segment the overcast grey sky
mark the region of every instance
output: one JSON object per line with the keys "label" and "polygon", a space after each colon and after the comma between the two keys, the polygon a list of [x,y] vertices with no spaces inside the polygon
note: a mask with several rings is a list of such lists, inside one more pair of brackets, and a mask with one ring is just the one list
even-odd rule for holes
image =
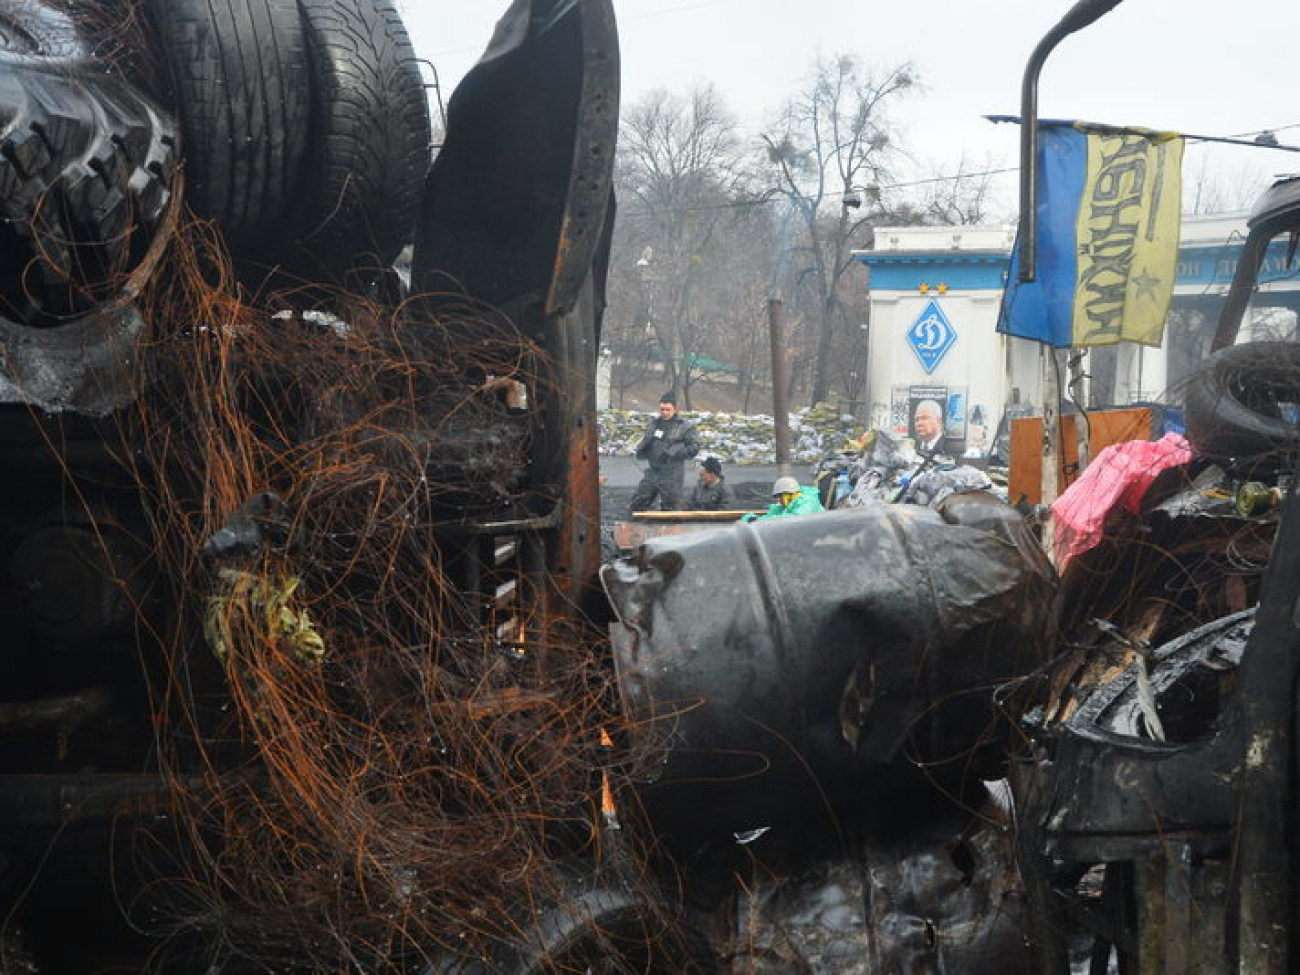
{"label": "overcast grey sky", "polygon": [[[909,146],[918,159],[916,175],[950,171],[959,157],[1014,166],[1017,158],[1017,128],[983,121],[984,114],[1019,114],[1020,82],[1026,59],[1041,36],[1072,6],[1073,0],[769,0],[613,0],[619,20],[625,105],[654,87],[685,92],[696,80],[714,83],[750,133],[800,84],[816,54],[854,53],[880,66],[914,61],[926,89],[900,112]],[[1289,0],[1126,0],[1096,24],[1064,40],[1046,64],[1040,88],[1040,114],[1221,136],[1275,129],[1281,141],[1300,145],[1300,102],[1294,48],[1300,33],[1300,2]],[[398,0],[418,54],[432,61],[447,94],[478,58],[508,0]],[[1239,200],[1249,200],[1275,174],[1300,172],[1300,154],[1243,149],[1210,149],[1191,145],[1185,170],[1194,174],[1207,166],[1218,180],[1243,187]]]}

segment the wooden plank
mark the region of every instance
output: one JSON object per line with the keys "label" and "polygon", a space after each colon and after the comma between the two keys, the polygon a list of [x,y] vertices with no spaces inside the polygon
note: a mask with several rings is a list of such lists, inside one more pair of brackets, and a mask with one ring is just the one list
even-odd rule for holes
{"label": "wooden plank", "polygon": [[632,519],[636,521],[670,522],[677,521],[686,521],[727,522],[734,521],[749,513],[766,513],[767,507],[759,509],[711,510],[638,511],[632,513]]}
{"label": "wooden plank", "polygon": [[[625,521],[616,522],[613,527],[613,537],[616,548],[622,551],[634,549],[652,538],[683,534],[710,528],[718,528],[736,521],[749,511],[732,511],[728,512],[703,512],[710,515],[727,515],[727,518],[691,519],[657,519]],[[664,512],[663,514],[682,515],[686,512]],[[767,509],[763,509],[755,513],[764,513]]]}
{"label": "wooden plank", "polygon": [[[1024,417],[1011,420],[1010,468],[1008,474],[1008,498],[1013,505],[1023,496],[1031,505],[1041,502],[1042,464],[1042,419],[1035,417]],[[1154,432],[1152,412],[1147,406],[1120,409],[1091,411],[1087,414],[1089,423],[1088,448],[1089,456],[1095,458],[1104,447],[1124,442],[1149,439]],[[1076,432],[1077,414],[1060,416],[1060,467],[1058,471],[1058,482],[1062,491],[1078,476],[1078,437]]]}

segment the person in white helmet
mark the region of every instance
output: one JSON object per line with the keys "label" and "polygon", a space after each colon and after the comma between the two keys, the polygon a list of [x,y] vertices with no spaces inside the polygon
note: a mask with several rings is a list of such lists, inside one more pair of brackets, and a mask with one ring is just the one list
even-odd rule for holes
{"label": "person in white helmet", "polygon": [[772,492],[774,501],[765,514],[761,515],[748,514],[742,517],[742,521],[752,521],[784,516],[820,512],[825,510],[819,498],[816,487],[802,487],[795,478],[788,476],[781,476],[774,482]]}

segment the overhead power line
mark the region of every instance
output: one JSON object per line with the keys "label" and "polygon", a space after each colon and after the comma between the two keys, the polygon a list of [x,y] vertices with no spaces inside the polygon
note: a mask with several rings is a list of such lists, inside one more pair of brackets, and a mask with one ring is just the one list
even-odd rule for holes
{"label": "overhead power line", "polygon": [[[1293,152],[1300,152],[1300,146],[1291,146],[1278,143],[1275,133],[1280,129],[1266,129],[1251,133],[1244,133],[1254,137],[1248,139],[1241,136],[1216,136],[1179,132],[1174,133],[1189,142],[1228,144],[1252,148],[1259,148]],[[1119,132],[1128,131],[1127,127],[1102,123],[1080,122],[1079,124],[1093,131],[1108,131]],[[1021,117],[1014,115],[985,115],[984,118],[995,123],[1021,123]],[[1039,120],[1042,125],[1049,121],[1056,122],[1061,120]],[[1299,126],[1286,126],[1290,128]]]}
{"label": "overhead power line", "polygon": [[[765,205],[780,197],[780,193],[772,192],[753,198],[719,203],[657,209],[624,210],[620,211],[621,215],[630,217],[666,213],[704,212],[746,208]],[[973,179],[1019,172],[1019,166],[1001,168],[937,176],[886,184],[873,184],[873,188],[880,190],[889,190],[909,188],[929,184]],[[835,194],[826,194],[828,198]]]}

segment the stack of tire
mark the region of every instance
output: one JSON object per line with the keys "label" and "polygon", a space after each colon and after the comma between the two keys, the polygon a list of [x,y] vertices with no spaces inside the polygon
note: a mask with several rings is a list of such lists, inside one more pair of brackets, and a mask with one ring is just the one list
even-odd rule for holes
{"label": "stack of tire", "polygon": [[148,10],[169,70],[174,107],[180,121],[188,200],[195,213],[218,224],[246,279],[277,272],[303,282],[360,283],[387,272],[400,250],[411,240],[429,158],[430,134],[427,100],[410,40],[391,0],[148,0]]}
{"label": "stack of tire", "polygon": [[[0,7],[0,362],[0,402],[24,402],[49,411],[102,415],[130,400],[127,377],[142,324],[131,302],[145,283],[175,221],[179,169],[184,166],[187,202],[195,215],[216,225],[249,288],[309,282],[355,287],[387,280],[396,254],[411,240],[429,157],[430,132],[427,103],[414,52],[391,0],[147,0],[153,50],[100,59],[90,39],[103,39],[107,19],[122,14],[116,4],[67,5],[56,0],[16,0]],[[151,98],[136,67],[161,60],[169,82],[160,98]]]}

